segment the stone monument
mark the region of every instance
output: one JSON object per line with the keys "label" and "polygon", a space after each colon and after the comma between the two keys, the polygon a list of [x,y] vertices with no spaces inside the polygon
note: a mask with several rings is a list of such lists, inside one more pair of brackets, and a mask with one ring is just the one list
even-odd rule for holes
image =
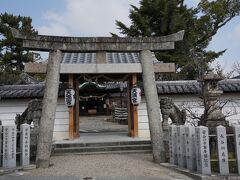
{"label": "stone monument", "polygon": [[217,145],[218,153],[219,169],[220,175],[229,175],[229,167],[228,152],[227,143],[226,132],[226,128],[222,126],[218,126],[216,129],[217,133]]}
{"label": "stone monument", "polygon": [[195,144],[196,140],[195,133],[195,127],[193,126],[186,126],[185,129],[185,141],[186,155],[186,159],[187,169],[194,170],[196,170],[196,148]]}
{"label": "stone monument", "polygon": [[211,174],[210,157],[209,143],[208,128],[203,126],[199,126],[195,128],[196,136],[196,154],[197,168],[197,172],[201,173],[202,174],[209,175]]}
{"label": "stone monument", "polygon": [[182,168],[185,168],[186,166],[186,154],[185,137],[185,126],[183,125],[179,125],[181,126],[177,126],[177,153],[178,166]]}
{"label": "stone monument", "polygon": [[201,119],[199,123],[199,125],[206,126],[209,128],[209,133],[212,134],[216,132],[216,127],[220,125],[227,127],[227,122],[224,115],[221,110],[220,105],[219,99],[223,92],[218,85],[218,82],[223,79],[223,78],[218,75],[213,73],[214,72],[207,72],[209,73],[205,74],[201,80],[199,80],[201,85],[202,91],[203,104],[205,109],[204,108],[204,113],[201,117]]}
{"label": "stone monument", "polygon": [[235,146],[235,150],[237,165],[238,174],[240,175],[240,127],[239,125],[234,127],[234,132]]}
{"label": "stone monument", "polygon": [[17,133],[16,128],[13,124],[13,126],[3,126],[3,150],[2,155],[3,153],[2,167],[5,169],[12,169],[16,167],[16,135]]}
{"label": "stone monument", "polygon": [[28,166],[30,163],[30,126],[27,124],[22,124],[20,127],[20,133],[21,131],[20,138],[20,152],[21,150],[20,162],[21,166]]}
{"label": "stone monument", "polygon": [[178,165],[176,164],[178,164],[177,153],[177,129],[176,125],[170,125],[169,128],[169,151],[170,163]]}

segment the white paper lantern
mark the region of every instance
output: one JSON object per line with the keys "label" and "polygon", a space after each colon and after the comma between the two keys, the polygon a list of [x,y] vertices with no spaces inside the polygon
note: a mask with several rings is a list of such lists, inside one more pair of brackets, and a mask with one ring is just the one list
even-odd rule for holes
{"label": "white paper lantern", "polygon": [[75,104],[75,91],[72,89],[66,89],[65,92],[65,104],[68,106],[74,106]]}
{"label": "white paper lantern", "polygon": [[137,105],[140,104],[141,100],[141,89],[136,87],[135,87],[131,89],[131,101],[133,105]]}

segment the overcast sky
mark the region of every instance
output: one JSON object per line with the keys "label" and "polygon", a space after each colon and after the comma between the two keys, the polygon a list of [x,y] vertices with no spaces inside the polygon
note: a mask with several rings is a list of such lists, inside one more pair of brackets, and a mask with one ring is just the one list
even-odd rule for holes
{"label": "overcast sky", "polygon": [[[2,13],[6,12],[18,15],[30,16],[33,20],[33,25],[36,30],[38,30],[39,34],[57,35],[76,36],[110,36],[109,32],[119,33],[115,25],[115,20],[120,20],[129,25],[130,21],[128,17],[129,14],[130,4],[138,6],[140,0],[40,0],[36,1],[32,0],[0,0],[0,12]],[[239,55],[240,53],[240,17],[237,17],[219,31],[219,33],[214,37],[212,42],[209,47],[210,49],[219,51],[227,48],[227,52],[218,60],[225,69],[226,71],[230,70],[234,62],[240,61]],[[197,4],[199,0],[187,0],[188,6],[193,6]]]}

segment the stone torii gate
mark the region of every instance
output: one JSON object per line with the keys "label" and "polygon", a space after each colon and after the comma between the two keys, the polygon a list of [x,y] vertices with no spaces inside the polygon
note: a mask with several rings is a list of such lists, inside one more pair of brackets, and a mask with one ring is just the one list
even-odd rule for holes
{"label": "stone torii gate", "polygon": [[152,141],[153,155],[155,162],[165,162],[165,154],[161,121],[160,112],[153,65],[153,61],[149,61],[152,57],[151,51],[167,50],[174,49],[175,42],[183,39],[184,31],[181,31],[177,33],[166,36],[158,37],[128,37],[124,38],[120,37],[67,37],[55,36],[33,35],[27,35],[21,33],[15,29],[11,29],[14,37],[23,41],[23,48],[30,50],[45,51],[49,51],[49,57],[47,67],[46,83],[43,101],[43,106],[40,124],[38,142],[36,164],[37,162],[37,167],[49,167],[49,163],[52,145],[52,141],[54,124],[56,107],[57,103],[59,83],[61,58],[63,52],[96,52],[98,56],[106,56],[106,52],[140,52],[140,58],[142,66],[143,80],[143,84],[145,92],[151,140]]}

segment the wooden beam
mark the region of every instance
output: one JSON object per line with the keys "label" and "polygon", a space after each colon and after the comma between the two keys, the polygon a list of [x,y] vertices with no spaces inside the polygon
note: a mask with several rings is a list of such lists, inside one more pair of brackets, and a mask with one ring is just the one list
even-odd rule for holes
{"label": "wooden beam", "polygon": [[[69,107],[69,138],[72,139],[75,137],[75,116],[76,118],[75,106],[71,106],[73,107]],[[74,88],[74,76],[73,74],[69,74],[69,88],[75,89]]]}

